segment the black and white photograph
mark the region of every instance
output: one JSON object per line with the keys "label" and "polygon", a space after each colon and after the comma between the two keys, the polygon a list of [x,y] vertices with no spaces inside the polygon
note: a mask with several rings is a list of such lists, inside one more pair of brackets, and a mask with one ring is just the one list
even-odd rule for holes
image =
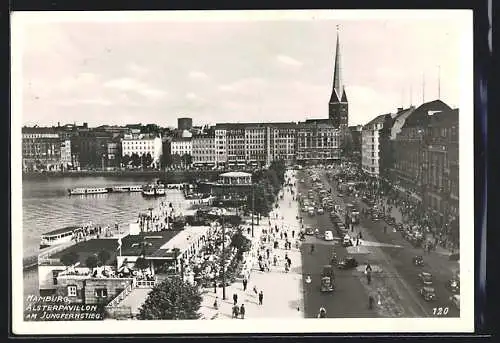
{"label": "black and white photograph", "polygon": [[277,10],[269,11],[39,12],[11,13],[12,76],[11,93],[12,265],[13,329],[16,334],[112,334],[255,333],[472,332],[474,328],[474,248],[472,11],[456,10]]}

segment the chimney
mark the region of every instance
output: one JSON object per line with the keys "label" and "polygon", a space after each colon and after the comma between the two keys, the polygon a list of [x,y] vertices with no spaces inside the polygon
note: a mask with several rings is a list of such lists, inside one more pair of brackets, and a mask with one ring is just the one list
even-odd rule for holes
{"label": "chimney", "polygon": [[57,125],[57,127],[60,127],[60,122],[58,122]]}
{"label": "chimney", "polygon": [[397,110],[398,113],[404,110],[404,108],[402,107],[398,107]]}

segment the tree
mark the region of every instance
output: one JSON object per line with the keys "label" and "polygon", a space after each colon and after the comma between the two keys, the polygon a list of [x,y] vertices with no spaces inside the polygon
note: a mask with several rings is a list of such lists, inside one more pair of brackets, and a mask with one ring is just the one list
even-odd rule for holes
{"label": "tree", "polygon": [[101,265],[105,265],[108,260],[110,259],[111,255],[108,250],[101,250],[98,254],[98,259]]}
{"label": "tree", "polygon": [[231,241],[230,245],[231,247],[235,247],[238,251],[248,251],[250,247],[250,240],[246,237],[243,234],[241,230],[239,230],[231,237]]}
{"label": "tree", "polygon": [[148,268],[149,267],[149,263],[145,258],[141,256],[142,257],[138,257],[135,263],[135,267],[139,269],[139,270],[143,270]]}
{"label": "tree", "polygon": [[139,167],[141,164],[141,160],[140,156],[136,153],[133,153],[131,156],[132,165],[135,167]]}
{"label": "tree", "polygon": [[129,163],[131,161],[131,157],[128,155],[124,155],[121,159],[121,163],[126,167]]}
{"label": "tree", "polygon": [[143,154],[142,159],[142,163],[143,167],[148,167],[153,163],[153,159],[150,153],[146,153],[148,154]]}
{"label": "tree", "polygon": [[156,285],[149,294],[145,302],[139,310],[138,318],[144,320],[176,320],[199,319],[200,315],[198,312],[200,308],[202,300],[198,287],[185,282],[178,276],[173,276]]}
{"label": "tree", "polygon": [[182,159],[180,155],[179,154],[175,154],[171,156],[172,164],[173,166],[177,166],[181,165]]}
{"label": "tree", "polygon": [[70,251],[61,256],[60,260],[66,267],[76,264],[79,260],[79,256],[77,252],[73,251]]}
{"label": "tree", "polygon": [[182,155],[182,162],[184,165],[186,167],[192,164],[192,157],[191,155],[186,153]]}
{"label": "tree", "polygon": [[93,269],[97,267],[98,263],[98,259],[96,255],[95,254],[91,254],[93,255],[90,255],[86,258],[85,263],[88,268],[90,268],[90,269],[92,273]]}

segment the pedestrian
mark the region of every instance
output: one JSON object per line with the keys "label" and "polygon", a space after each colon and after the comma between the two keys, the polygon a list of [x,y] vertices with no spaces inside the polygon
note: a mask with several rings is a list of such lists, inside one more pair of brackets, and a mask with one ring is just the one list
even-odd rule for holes
{"label": "pedestrian", "polygon": [[362,234],[362,232],[359,232],[359,239],[362,240],[363,239]]}
{"label": "pedestrian", "polygon": [[248,282],[246,278],[244,278],[242,284],[243,282],[243,291],[246,291],[247,287],[247,284]]}
{"label": "pedestrian", "polygon": [[238,296],[235,292],[233,295],[234,306],[235,305],[237,304]]}
{"label": "pedestrian", "polygon": [[280,232],[280,238],[282,241],[283,237],[283,232]]}
{"label": "pedestrian", "polygon": [[368,299],[368,307],[370,310],[373,309],[374,299],[372,295],[370,295]]}
{"label": "pedestrian", "polygon": [[270,252],[269,247],[267,250],[266,248],[267,259],[271,258],[270,257]]}
{"label": "pedestrian", "polygon": [[314,248],[315,250],[314,245],[315,244],[312,244],[310,250],[311,255],[313,252],[314,254]]}
{"label": "pedestrian", "polygon": [[292,240],[294,238],[295,232],[296,231],[292,230]]}
{"label": "pedestrian", "polygon": [[217,293],[217,284],[215,280],[213,284],[214,289],[214,293]]}
{"label": "pedestrian", "polygon": [[239,311],[240,315],[241,315],[241,319],[244,319],[245,313],[245,309],[244,304],[242,304]]}
{"label": "pedestrian", "polygon": [[249,226],[247,229],[247,234],[250,235],[251,230]]}
{"label": "pedestrian", "polygon": [[286,231],[284,234],[285,239],[289,238],[288,237],[288,235]]}
{"label": "pedestrian", "polygon": [[264,297],[262,289],[259,293],[258,300],[259,298],[259,305],[263,305],[263,295]]}
{"label": "pedestrian", "polygon": [[239,312],[239,307],[235,304],[233,307],[233,314],[232,318],[238,318]]}
{"label": "pedestrian", "polygon": [[273,265],[276,266],[277,262],[277,258],[275,254],[273,260]]}
{"label": "pedestrian", "polygon": [[258,291],[256,285],[254,285],[253,290],[253,291],[255,294],[256,296],[258,293]]}
{"label": "pedestrian", "polygon": [[216,309],[218,309],[218,297],[216,297],[215,302],[214,300],[213,307]]}

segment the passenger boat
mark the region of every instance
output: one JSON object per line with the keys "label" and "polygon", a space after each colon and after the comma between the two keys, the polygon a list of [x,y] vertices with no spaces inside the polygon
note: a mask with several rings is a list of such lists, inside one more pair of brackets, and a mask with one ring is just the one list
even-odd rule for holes
{"label": "passenger boat", "polygon": [[112,188],[112,192],[128,192],[130,191],[130,187],[128,186],[115,186],[113,187]]}
{"label": "passenger boat", "polygon": [[40,241],[40,249],[64,243],[70,242],[77,233],[83,230],[83,228],[78,226],[71,226],[58,229],[42,234]]}
{"label": "passenger boat", "polygon": [[156,194],[155,190],[154,185],[146,185],[145,187],[144,185],[142,192],[143,196],[155,196]]}
{"label": "passenger boat", "polygon": [[68,189],[69,196],[70,195],[81,195],[98,194],[102,194],[107,193],[110,191],[106,188],[100,187],[96,188],[82,188]]}
{"label": "passenger boat", "polygon": [[141,192],[143,191],[143,187],[140,185],[132,185],[134,186],[129,186],[129,191],[132,192]]}
{"label": "passenger boat", "polygon": [[72,189],[68,189],[69,196],[70,195],[85,195],[86,193],[86,189],[84,188],[76,188]]}
{"label": "passenger boat", "polygon": [[155,191],[156,195],[160,196],[164,196],[166,194],[165,191],[165,186],[162,184],[157,184],[155,188]]}

